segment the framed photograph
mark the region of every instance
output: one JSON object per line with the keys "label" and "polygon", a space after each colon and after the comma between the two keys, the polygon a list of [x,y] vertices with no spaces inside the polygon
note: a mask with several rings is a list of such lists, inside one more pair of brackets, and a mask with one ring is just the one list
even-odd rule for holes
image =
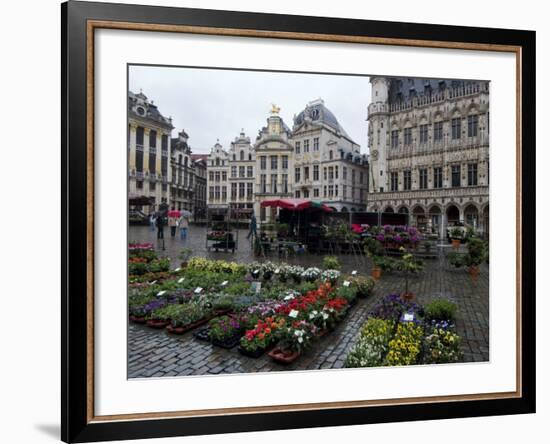
{"label": "framed photograph", "polygon": [[69,1],[62,5],[62,252],[62,440],[82,442],[528,413],[535,412],[535,32],[524,31]]}

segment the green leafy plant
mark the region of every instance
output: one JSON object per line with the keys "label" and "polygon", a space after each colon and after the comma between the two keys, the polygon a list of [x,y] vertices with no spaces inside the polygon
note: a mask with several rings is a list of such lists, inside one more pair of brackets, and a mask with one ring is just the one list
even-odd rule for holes
{"label": "green leafy plant", "polygon": [[326,270],[332,269],[333,270],[339,270],[341,269],[341,265],[339,259],[335,256],[324,256],[323,258],[322,267]]}
{"label": "green leafy plant", "polygon": [[455,227],[451,229],[449,234],[452,240],[453,239],[458,240],[462,240],[464,236],[464,232],[459,227]]}
{"label": "green leafy plant", "polygon": [[397,263],[397,268],[405,273],[405,293],[409,293],[409,277],[411,273],[417,273],[423,269],[423,263],[415,258],[411,252],[407,252],[404,247],[400,247],[400,250],[403,254],[401,258]]}
{"label": "green leafy plant", "polygon": [[456,315],[457,305],[448,299],[439,298],[432,301],[424,306],[424,315],[426,320],[429,321],[435,320],[438,321],[454,321]]}
{"label": "green leafy plant", "polygon": [[351,286],[356,289],[358,297],[367,297],[371,295],[376,282],[373,278],[369,277],[361,276],[355,276],[357,277],[352,277],[348,280],[351,282]]}

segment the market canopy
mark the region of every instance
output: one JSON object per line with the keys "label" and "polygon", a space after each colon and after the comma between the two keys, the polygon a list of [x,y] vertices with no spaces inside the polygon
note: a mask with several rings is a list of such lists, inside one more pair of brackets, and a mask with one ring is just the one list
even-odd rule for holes
{"label": "market canopy", "polygon": [[320,201],[306,199],[290,198],[285,199],[277,199],[265,200],[261,202],[261,207],[277,207],[291,210],[296,211],[300,211],[311,208],[316,208],[328,212],[333,212],[332,208]]}

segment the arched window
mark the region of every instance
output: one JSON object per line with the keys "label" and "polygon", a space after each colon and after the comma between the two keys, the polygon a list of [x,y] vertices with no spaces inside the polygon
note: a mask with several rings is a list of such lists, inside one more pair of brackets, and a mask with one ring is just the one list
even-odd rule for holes
{"label": "arched window", "polygon": [[329,152],[329,160],[333,160],[333,152],[331,149]]}
{"label": "arched window", "polygon": [[240,152],[240,160],[243,161],[244,159],[244,152],[242,149]]}
{"label": "arched window", "polygon": [[216,166],[219,166],[220,164],[220,159],[218,158],[216,158]]}

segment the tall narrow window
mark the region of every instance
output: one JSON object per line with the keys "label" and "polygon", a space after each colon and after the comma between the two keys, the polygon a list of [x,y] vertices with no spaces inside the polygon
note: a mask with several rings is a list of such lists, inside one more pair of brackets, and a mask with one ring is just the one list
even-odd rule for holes
{"label": "tall narrow window", "polygon": [[435,188],[442,188],[443,183],[442,176],[442,168],[440,167],[435,167],[433,170],[434,189]]}
{"label": "tall narrow window", "polygon": [[424,125],[420,125],[419,130],[419,135],[420,143],[423,144],[427,143],[428,141],[428,125],[426,124],[422,124]]}
{"label": "tall narrow window", "polygon": [[265,170],[266,168],[266,156],[260,156],[260,168],[261,170]]}
{"label": "tall narrow window", "polygon": [[391,133],[391,147],[393,148],[397,148],[398,146],[398,130],[392,130]]}
{"label": "tall narrow window", "polygon": [[267,192],[266,183],[266,176],[265,174],[261,174],[260,177],[260,191],[261,193],[265,193]]}
{"label": "tall narrow window", "polygon": [[282,174],[282,193],[288,193],[288,174]]}
{"label": "tall narrow window", "polygon": [[403,189],[406,190],[411,190],[411,171],[409,170],[405,170],[403,173]]}
{"label": "tall narrow window", "polygon": [[319,151],[319,138],[317,137],[313,139],[313,150],[315,151]]}
{"label": "tall narrow window", "polygon": [[460,165],[453,165],[451,171],[452,172],[451,179],[451,183],[452,187],[460,187],[461,183],[460,176],[461,172],[459,171],[461,170]]}
{"label": "tall narrow window", "polygon": [[443,122],[441,121],[434,123],[434,141],[439,141],[443,140]]}
{"label": "tall narrow window", "polygon": [[296,141],[295,144],[295,152],[296,154],[300,154],[301,150],[300,145],[300,141]]}
{"label": "tall narrow window", "polygon": [[451,136],[452,134],[452,139],[455,140],[460,139],[461,135],[461,119],[459,118],[453,118],[451,122],[451,127],[452,131]]}
{"label": "tall narrow window", "polygon": [[472,164],[468,164],[468,185],[471,186],[476,186],[478,183],[478,168],[476,163],[470,163]]}
{"label": "tall narrow window", "polygon": [[295,170],[295,182],[300,182],[301,179],[300,178],[301,174],[300,167],[296,167]]}
{"label": "tall narrow window", "polygon": [[319,165],[314,165],[313,168],[313,179],[314,181],[318,181],[319,179]]}
{"label": "tall narrow window", "polygon": [[272,174],[271,177],[271,189],[274,194],[278,193],[277,188],[277,174]]}
{"label": "tall narrow window", "polygon": [[404,145],[411,145],[412,143],[412,128],[405,128],[404,133]]}
{"label": "tall narrow window", "polygon": [[273,170],[277,170],[278,168],[278,157],[275,155],[271,156],[270,155],[271,169]]}
{"label": "tall narrow window", "polygon": [[468,117],[468,137],[477,137],[478,131],[478,116],[476,115],[471,115],[469,116]]}
{"label": "tall narrow window", "polygon": [[253,177],[253,166],[247,166],[247,177]]}
{"label": "tall narrow window", "polygon": [[137,150],[143,150],[144,138],[144,128],[138,126],[136,129],[136,140]]}
{"label": "tall narrow window", "polygon": [[282,168],[283,170],[287,170],[288,168],[288,157],[287,155],[283,155],[282,158]]}
{"label": "tall narrow window", "polygon": [[303,142],[303,152],[305,153],[309,152],[309,139],[305,139]]}
{"label": "tall narrow window", "polygon": [[398,173],[396,172],[391,172],[390,179],[390,187],[391,191],[397,191],[398,189]]}

